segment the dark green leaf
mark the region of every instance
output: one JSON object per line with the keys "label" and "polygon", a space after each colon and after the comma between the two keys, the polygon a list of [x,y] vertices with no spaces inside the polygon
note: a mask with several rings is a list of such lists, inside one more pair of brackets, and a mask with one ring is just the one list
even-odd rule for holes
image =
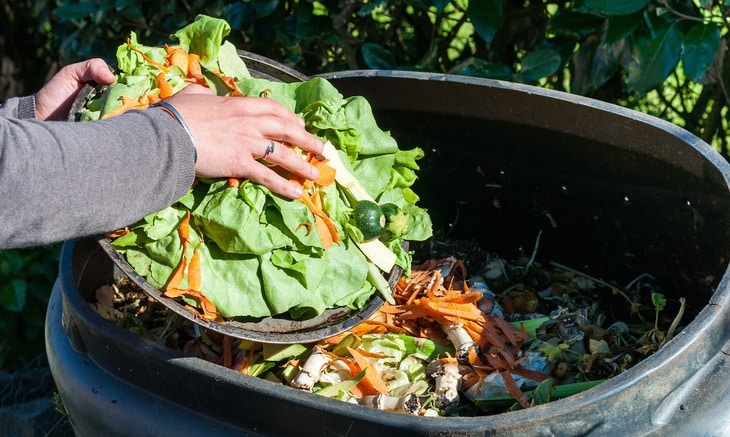
{"label": "dark green leaf", "polygon": [[256,0],[252,2],[254,6],[255,12],[255,19],[263,18],[271,14],[276,8],[279,2],[278,0]]}
{"label": "dark green leaf", "polygon": [[432,5],[436,7],[438,11],[443,11],[447,5],[452,1],[450,0],[431,0]]}
{"label": "dark green leaf", "polygon": [[392,53],[381,45],[373,43],[364,43],[361,47],[361,53],[367,67],[371,69],[393,69],[396,64],[395,59]]}
{"label": "dark green leaf", "polygon": [[652,302],[657,312],[658,311],[662,311],[666,305],[666,299],[664,295],[660,293],[652,293],[651,296]]}
{"label": "dark green leaf", "polygon": [[641,24],[645,20],[642,13],[610,17],[608,23],[608,29],[606,33],[605,42],[609,44],[629,37]]}
{"label": "dark green leaf", "polygon": [[598,33],[606,18],[597,17],[596,15],[584,13],[573,10],[567,10],[563,9],[558,11],[550,20],[549,25],[549,30],[557,35],[572,36],[570,37],[581,38],[591,34]]}
{"label": "dark green leaf", "polygon": [[224,10],[227,17],[227,20],[233,30],[239,30],[243,28],[246,21],[249,18],[247,12],[248,5],[241,2],[235,2],[237,3],[226,5],[224,6]]}
{"label": "dark green leaf", "polygon": [[66,4],[54,9],[53,13],[61,18],[71,20],[81,19],[89,16],[99,9],[98,5],[90,4]]}
{"label": "dark green leaf", "polygon": [[582,95],[589,95],[602,86],[617,73],[621,65],[621,60],[628,55],[630,44],[625,40],[620,40],[611,44],[603,43],[597,38],[592,39],[588,37],[572,57],[571,92]]}
{"label": "dark green leaf", "polygon": [[634,48],[628,70],[629,75],[628,80],[631,88],[642,95],[662,84],[676,66],[681,56],[681,36],[676,23],[664,28],[657,30],[653,37],[646,37],[639,39]]}
{"label": "dark green leaf", "polygon": [[491,63],[478,58],[473,58],[457,73],[463,75],[495,79],[509,81],[513,80],[513,71],[508,65]]}
{"label": "dark green leaf", "polygon": [[553,378],[548,378],[542,382],[534,389],[533,394],[533,403],[536,405],[541,405],[546,404],[550,402],[552,397],[552,392],[554,391],[555,383]]}
{"label": "dark green leaf", "polygon": [[700,80],[709,65],[711,65],[715,57],[720,44],[720,30],[716,24],[695,23],[684,37],[684,48],[682,54],[682,64],[684,72],[689,79],[696,82]]}
{"label": "dark green leaf", "polygon": [[1,288],[0,289],[0,304],[9,311],[14,312],[18,312],[22,311],[26,301],[26,294],[27,284],[25,280],[19,279],[12,279]]}
{"label": "dark green leaf", "polygon": [[478,35],[487,43],[491,43],[494,36],[501,25],[503,20],[503,7],[502,0],[484,0],[480,1],[470,1],[467,10],[467,14]]}
{"label": "dark green leaf", "polygon": [[8,250],[0,252],[0,274],[7,275],[16,275],[20,274],[23,269],[25,263],[22,255],[19,250]]}
{"label": "dark green leaf", "polygon": [[522,68],[518,75],[521,80],[525,82],[535,82],[540,79],[554,74],[562,65],[562,60],[558,50],[554,49],[541,49],[526,55],[522,61]]}
{"label": "dark green leaf", "polygon": [[591,10],[602,15],[607,16],[625,15],[634,13],[646,7],[650,2],[650,0],[584,0],[584,5]]}

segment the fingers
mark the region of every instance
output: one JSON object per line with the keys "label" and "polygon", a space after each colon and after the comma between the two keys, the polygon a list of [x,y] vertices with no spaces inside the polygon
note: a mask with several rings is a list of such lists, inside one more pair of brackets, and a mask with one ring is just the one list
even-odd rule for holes
{"label": "fingers", "polygon": [[[287,179],[293,177],[313,180],[318,177],[318,170],[304,159],[301,152],[321,153],[324,145],[317,137],[306,131],[303,120],[297,115],[275,100],[257,97],[224,97],[202,94],[189,84],[187,93],[180,92],[167,100],[175,107],[187,124],[197,146],[196,174],[200,177],[229,177],[250,179],[267,187],[277,194],[292,198],[301,197],[301,187]],[[301,151],[296,151],[292,146],[297,146]]]}
{"label": "fingers", "polygon": [[302,196],[302,188],[298,185],[284,178],[272,169],[260,164],[250,167],[250,173],[247,178],[268,188],[273,192],[292,199],[296,199]]}
{"label": "fingers", "polygon": [[319,140],[304,129],[304,121],[297,115],[284,106],[273,99],[258,97],[236,97],[228,100],[223,110],[243,119],[252,118],[256,119],[256,125],[247,127],[255,130],[250,134],[299,147],[303,150],[317,154],[322,152],[323,145]]}
{"label": "fingers", "polygon": [[306,179],[313,180],[317,179],[319,173],[317,169],[308,163],[298,154],[289,147],[283,144],[272,141],[266,146],[261,159],[268,163],[277,165],[288,170],[293,173]]}
{"label": "fingers", "polygon": [[70,83],[74,84],[79,88],[89,82],[95,82],[98,84],[106,85],[112,83],[117,79],[107,63],[102,58],[95,58],[72,64],[66,66],[59,71],[58,75]]}
{"label": "fingers", "polygon": [[115,82],[115,76],[104,60],[97,58],[69,65],[63,68],[46,83],[36,94],[36,117],[41,120],[64,120],[75,97],[85,84],[92,81],[102,84],[109,84]]}
{"label": "fingers", "polygon": [[78,82],[85,83],[92,81],[104,85],[110,84],[114,82],[116,78],[107,63],[103,59],[95,58],[82,63],[72,65],[75,69],[74,73],[77,74]]}

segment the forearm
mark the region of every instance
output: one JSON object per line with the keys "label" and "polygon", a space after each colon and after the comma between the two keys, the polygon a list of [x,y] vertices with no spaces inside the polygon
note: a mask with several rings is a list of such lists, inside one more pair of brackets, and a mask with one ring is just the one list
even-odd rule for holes
{"label": "forearm", "polygon": [[[167,207],[184,194],[193,182],[194,174],[193,147],[188,135],[176,121],[160,110],[131,112],[108,120],[82,123],[60,122],[51,123],[0,117],[0,183],[3,193],[0,199],[0,248],[39,245],[112,230],[131,224],[147,214]],[[11,109],[11,103],[0,111]]]}

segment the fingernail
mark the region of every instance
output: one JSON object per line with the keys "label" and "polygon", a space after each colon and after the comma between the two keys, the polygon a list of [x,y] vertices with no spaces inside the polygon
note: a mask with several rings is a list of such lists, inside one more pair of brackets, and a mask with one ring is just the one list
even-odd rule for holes
{"label": "fingernail", "polygon": [[310,170],[311,175],[310,180],[315,180],[318,178],[319,174],[319,170],[315,167],[311,167],[311,172]]}
{"label": "fingernail", "polygon": [[302,118],[298,118],[299,124],[301,127],[305,127],[305,120]]}

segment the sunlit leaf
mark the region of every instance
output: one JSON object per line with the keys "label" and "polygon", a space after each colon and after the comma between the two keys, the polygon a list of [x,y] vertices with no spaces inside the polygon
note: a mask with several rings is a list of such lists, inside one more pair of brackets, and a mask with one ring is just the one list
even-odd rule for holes
{"label": "sunlit leaf", "polygon": [[680,58],[682,46],[681,35],[675,23],[663,29],[658,29],[653,37],[645,37],[638,40],[634,47],[628,69],[629,75],[628,80],[631,88],[642,95],[663,83],[676,66]]}
{"label": "sunlit leaf", "polygon": [[684,37],[684,46],[681,59],[684,72],[689,79],[696,82],[699,81],[706,70],[712,63],[720,44],[720,30],[716,24],[695,23]]}
{"label": "sunlit leaf", "polygon": [[467,10],[467,14],[477,33],[486,43],[491,43],[493,38],[503,21],[503,5],[502,0],[484,0],[480,1],[470,1]]}
{"label": "sunlit leaf", "polygon": [[539,347],[539,351],[543,353],[547,358],[547,360],[551,362],[563,357],[565,351],[569,349],[570,345],[566,343],[561,343],[556,346],[549,343],[542,343]]}
{"label": "sunlit leaf", "polygon": [[511,324],[519,329],[524,330],[531,338],[535,338],[537,334],[537,329],[545,323],[551,320],[550,317],[540,317],[540,318],[521,320],[522,321],[511,322]]}
{"label": "sunlit leaf", "polygon": [[589,9],[602,15],[608,16],[625,15],[634,13],[646,7],[650,2],[650,0],[584,0],[583,4]]}
{"label": "sunlit leaf", "polygon": [[562,65],[562,60],[558,50],[554,49],[541,49],[530,53],[522,60],[522,68],[519,73],[519,77],[526,82],[535,82],[540,79],[554,74]]}

